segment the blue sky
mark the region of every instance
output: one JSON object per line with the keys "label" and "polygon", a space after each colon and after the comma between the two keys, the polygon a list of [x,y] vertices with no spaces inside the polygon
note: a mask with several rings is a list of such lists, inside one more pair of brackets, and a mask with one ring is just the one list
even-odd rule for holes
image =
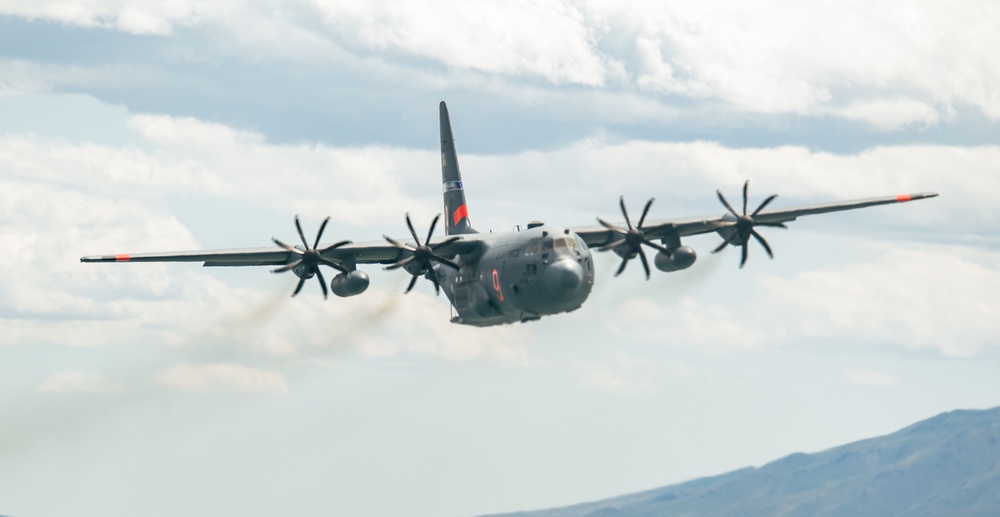
{"label": "blue sky", "polygon": [[[995,58],[1000,9],[988,2],[886,4],[770,1],[744,6],[723,2],[355,2],[181,1],[154,7],[143,1],[0,2],[0,234],[6,258],[0,267],[0,512],[14,515],[194,515],[281,512],[430,516],[469,515],[560,505],[649,488],[881,434],[942,411],[1000,405],[998,334],[1000,183],[1000,63]],[[533,219],[570,227],[616,216],[619,194],[635,209],[655,195],[654,217],[719,214],[716,187],[733,199],[750,178],[752,202],[777,191],[775,206],[922,191],[941,192],[935,200],[804,219],[767,234],[777,258],[754,246],[743,270],[735,249],[712,255],[718,236],[691,237],[700,259],[691,269],[643,281],[637,267],[614,279],[615,257],[598,257],[597,287],[581,311],[525,325],[475,330],[448,324],[449,306],[424,283],[405,297],[406,276],[367,267],[374,286],[361,297],[323,301],[313,282],[293,301],[294,278],[257,269],[208,269],[182,264],[81,265],[80,255],[269,245],[271,237],[294,239],[293,216],[300,213],[308,234],[329,214],[328,239],[372,240],[405,233],[404,212],[427,222],[440,210],[437,102],[448,101],[475,227],[503,231]]]}

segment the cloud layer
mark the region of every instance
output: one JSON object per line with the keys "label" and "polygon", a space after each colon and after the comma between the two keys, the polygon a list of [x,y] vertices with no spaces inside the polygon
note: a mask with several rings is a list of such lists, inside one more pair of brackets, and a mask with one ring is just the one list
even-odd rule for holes
{"label": "cloud layer", "polygon": [[[881,6],[861,1],[844,3],[773,0],[738,7],[729,2],[590,2],[476,1],[356,3],[336,0],[283,2],[260,0],[216,2],[173,2],[167,7],[132,1],[100,1],[72,4],[49,1],[0,3],[0,14],[154,36],[170,41],[178,29],[226,37],[209,37],[217,59],[291,59],[320,67],[359,66],[377,74],[406,75],[440,91],[456,73],[487,74],[479,89],[489,91],[497,87],[488,77],[501,78],[506,96],[538,82],[652,96],[656,99],[683,99],[742,113],[806,115],[860,121],[881,132],[926,128],[954,118],[957,110],[970,105],[995,122],[1000,118],[1000,67],[990,51],[1000,45],[994,28],[1000,20],[1000,12],[993,3],[969,0],[945,6],[929,1]],[[7,61],[4,66],[19,69],[11,80],[21,88],[45,82],[64,72],[25,69],[23,62]],[[539,100],[543,89],[536,89],[527,99]],[[102,66],[104,76],[115,72]]]}

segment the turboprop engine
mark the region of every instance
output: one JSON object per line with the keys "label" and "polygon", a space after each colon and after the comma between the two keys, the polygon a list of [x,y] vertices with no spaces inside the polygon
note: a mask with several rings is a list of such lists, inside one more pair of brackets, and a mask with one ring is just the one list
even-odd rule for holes
{"label": "turboprop engine", "polygon": [[678,271],[689,267],[697,260],[696,252],[691,248],[687,246],[679,246],[670,250],[672,254],[668,255],[661,251],[656,254],[654,258],[655,267],[661,271],[668,272]]}
{"label": "turboprop engine", "polygon": [[369,277],[365,272],[358,270],[354,270],[345,273],[341,273],[335,276],[331,282],[331,288],[334,294],[340,297],[348,297],[357,295],[363,293],[369,286]]}

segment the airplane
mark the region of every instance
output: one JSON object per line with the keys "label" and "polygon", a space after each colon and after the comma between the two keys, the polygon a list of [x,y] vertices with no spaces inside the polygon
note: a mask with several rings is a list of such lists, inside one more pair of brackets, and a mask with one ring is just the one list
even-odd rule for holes
{"label": "airplane", "polygon": [[[369,275],[356,267],[360,264],[383,264],[387,270],[403,269],[412,276],[405,293],[411,292],[420,276],[431,281],[438,296],[443,290],[453,309],[451,323],[482,327],[532,321],[551,315],[570,312],[580,308],[591,293],[594,282],[593,250],[612,251],[622,260],[614,276],[622,274],[631,260],[638,258],[648,281],[651,266],[645,247],[656,251],[651,263],[661,272],[681,271],[695,264],[697,253],[680,241],[682,237],[716,232],[723,240],[711,253],[717,253],[729,246],[741,248],[740,267],[746,265],[751,238],[759,243],[770,258],[775,258],[772,249],[756,228],[782,228],[799,217],[937,197],[936,193],[907,194],[766,210],[777,194],[767,197],[753,211],[748,210],[748,180],[742,188],[742,210],[738,212],[718,189],[717,197],[727,211],[720,215],[668,219],[646,220],[655,199],[648,199],[637,221],[633,222],[622,196],[618,201],[624,224],[597,218],[597,226],[557,227],[534,221],[511,232],[479,233],[472,227],[447,107],[443,100],[439,105],[445,238],[433,236],[441,214],[434,218],[424,239],[418,234],[408,213],[404,218],[412,240],[400,240],[384,235],[383,240],[355,243],[346,240],[320,245],[329,217],[323,221],[311,246],[296,215],[295,225],[302,244],[294,246],[273,238],[276,247],[88,256],[80,258],[82,263],[163,262],[202,262],[204,266],[272,266],[274,273],[292,272],[300,279],[292,295],[297,296],[308,279],[317,277],[325,299],[330,291],[340,298],[363,294],[370,285]],[[328,288],[320,266],[327,266],[337,271]]]}

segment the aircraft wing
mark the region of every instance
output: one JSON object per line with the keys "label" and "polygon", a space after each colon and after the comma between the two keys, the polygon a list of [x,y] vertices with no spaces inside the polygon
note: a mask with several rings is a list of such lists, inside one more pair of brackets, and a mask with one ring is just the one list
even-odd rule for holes
{"label": "aircraft wing", "polygon": [[[935,197],[938,193],[919,193],[808,205],[775,210],[763,210],[752,218],[757,223],[767,223],[774,224],[790,222],[802,216],[857,209],[874,206],[899,203]],[[642,228],[647,239],[666,239],[714,232],[719,229],[734,225],[734,218],[729,214],[712,216],[671,219],[649,220]],[[601,225],[569,228],[582,237],[588,246],[598,246],[612,242],[613,233]],[[621,228],[628,228],[625,223],[615,223]]]}
{"label": "aircraft wing", "polygon": [[[81,258],[81,262],[91,263],[100,262],[202,262],[205,267],[279,266],[291,263],[299,257],[288,251],[276,246],[271,247],[212,250],[86,256]],[[399,249],[385,241],[371,241],[360,243],[350,243],[322,253],[323,258],[342,265],[354,263],[369,264],[373,263],[386,264],[395,262],[403,256]],[[439,247],[438,253],[449,256],[472,252],[480,245],[479,240],[470,235]],[[316,249],[324,249],[331,244],[320,244]],[[431,244],[436,240],[444,239],[432,239]]]}

